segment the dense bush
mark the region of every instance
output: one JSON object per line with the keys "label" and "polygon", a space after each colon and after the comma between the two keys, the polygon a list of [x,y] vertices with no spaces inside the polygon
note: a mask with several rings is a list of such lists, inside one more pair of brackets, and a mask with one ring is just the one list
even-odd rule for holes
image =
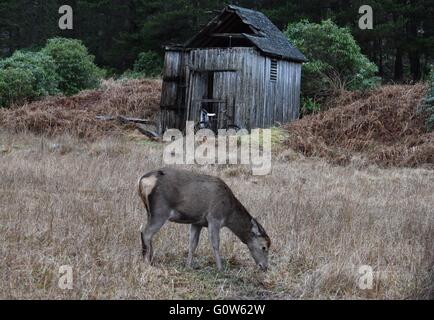
{"label": "dense bush", "polygon": [[6,107],[13,103],[20,103],[30,98],[34,97],[36,93],[34,89],[35,78],[31,71],[21,68],[6,67],[8,68],[0,68],[0,107]]}
{"label": "dense bush", "polygon": [[332,90],[341,89],[355,90],[372,88],[379,84],[379,78],[375,76],[377,69],[376,65],[370,62],[361,52],[360,48],[351,34],[349,29],[339,27],[330,20],[326,20],[318,24],[304,20],[300,22],[289,24],[285,33],[289,40],[305,54],[309,61],[303,67],[303,72],[302,91],[304,96],[315,97],[320,97],[329,94]]}
{"label": "dense bush", "polygon": [[320,111],[321,110],[321,106],[315,99],[308,97],[303,97],[302,99],[301,114],[304,115],[315,113]]}
{"label": "dense bush", "polygon": [[56,72],[56,66],[52,58],[48,55],[41,52],[31,52],[17,51],[10,57],[0,61],[1,82],[0,86],[1,98],[1,106],[6,106],[14,102],[18,102],[27,99],[49,95],[54,95],[59,93],[58,84],[59,86],[59,77]]}
{"label": "dense bush", "polygon": [[103,73],[94,63],[94,57],[88,53],[87,48],[83,45],[81,41],[73,39],[57,38],[48,40],[47,44],[41,51],[51,56],[55,62],[57,72],[60,77],[59,87],[61,91],[67,95],[75,94],[84,89],[90,89],[98,86]]}
{"label": "dense bush", "polygon": [[147,51],[139,54],[134,64],[133,72],[139,73],[149,77],[154,77],[160,75],[162,70],[163,64],[162,58],[156,53],[152,51]]}
{"label": "dense bush", "polygon": [[67,95],[72,95],[84,89],[90,89],[98,86],[103,73],[93,62],[94,57],[89,54],[85,46],[78,40],[59,38],[55,38],[49,40],[44,48],[38,52],[26,51],[17,51],[10,57],[0,61],[0,107],[8,106],[13,103],[19,103],[25,100],[32,100],[39,97],[63,93]]}

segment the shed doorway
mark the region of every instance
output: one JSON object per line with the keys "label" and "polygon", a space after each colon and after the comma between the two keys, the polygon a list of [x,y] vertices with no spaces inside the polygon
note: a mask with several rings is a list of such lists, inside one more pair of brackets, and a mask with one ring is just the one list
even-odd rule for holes
{"label": "shed doorway", "polygon": [[238,73],[235,71],[228,71],[213,70],[209,71],[192,71],[190,77],[190,97],[188,105],[188,112],[187,119],[196,123],[200,122],[200,114],[202,109],[205,109],[208,113],[215,114],[212,120],[212,124],[211,128],[215,133],[219,129],[226,129],[236,124],[236,99],[238,79]]}

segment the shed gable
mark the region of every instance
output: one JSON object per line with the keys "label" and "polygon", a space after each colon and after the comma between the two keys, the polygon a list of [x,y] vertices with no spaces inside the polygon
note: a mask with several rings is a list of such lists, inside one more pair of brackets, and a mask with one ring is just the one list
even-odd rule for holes
{"label": "shed gable", "polygon": [[235,6],[229,5],[204,28],[184,45],[187,48],[222,47],[255,47],[263,53],[270,56],[297,62],[305,62],[306,58],[296,47],[292,46],[282,32],[263,14],[256,11]]}

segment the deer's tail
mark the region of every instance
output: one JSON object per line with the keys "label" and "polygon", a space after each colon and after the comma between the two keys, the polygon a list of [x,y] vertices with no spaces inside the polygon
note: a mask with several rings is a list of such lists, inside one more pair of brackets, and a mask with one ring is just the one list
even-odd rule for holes
{"label": "deer's tail", "polygon": [[148,180],[149,176],[145,175],[139,179],[138,184],[138,191],[140,198],[141,198],[147,212],[148,220],[149,218],[151,213],[150,208],[148,197],[149,193],[151,192],[153,188],[150,190],[149,189],[151,186]]}
{"label": "deer's tail", "polygon": [[164,171],[159,170],[158,171],[150,172],[141,177],[138,182],[138,191],[139,195],[142,200],[147,211],[148,219],[150,218],[151,214],[151,209],[149,199],[150,194],[152,193],[157,184],[157,183],[159,176],[160,176],[164,175]]}

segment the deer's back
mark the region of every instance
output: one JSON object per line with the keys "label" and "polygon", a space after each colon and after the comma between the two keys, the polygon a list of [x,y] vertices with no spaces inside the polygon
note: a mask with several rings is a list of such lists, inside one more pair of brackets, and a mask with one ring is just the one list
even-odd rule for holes
{"label": "deer's back", "polygon": [[150,199],[151,207],[163,203],[176,212],[180,216],[177,222],[188,221],[192,223],[191,221],[199,221],[204,222],[211,217],[206,216],[212,214],[214,219],[220,219],[224,220],[232,212],[237,200],[230,189],[221,179],[212,176],[195,173],[189,171],[166,168],[149,173],[145,176],[155,176],[157,180],[154,190],[150,195]]}

